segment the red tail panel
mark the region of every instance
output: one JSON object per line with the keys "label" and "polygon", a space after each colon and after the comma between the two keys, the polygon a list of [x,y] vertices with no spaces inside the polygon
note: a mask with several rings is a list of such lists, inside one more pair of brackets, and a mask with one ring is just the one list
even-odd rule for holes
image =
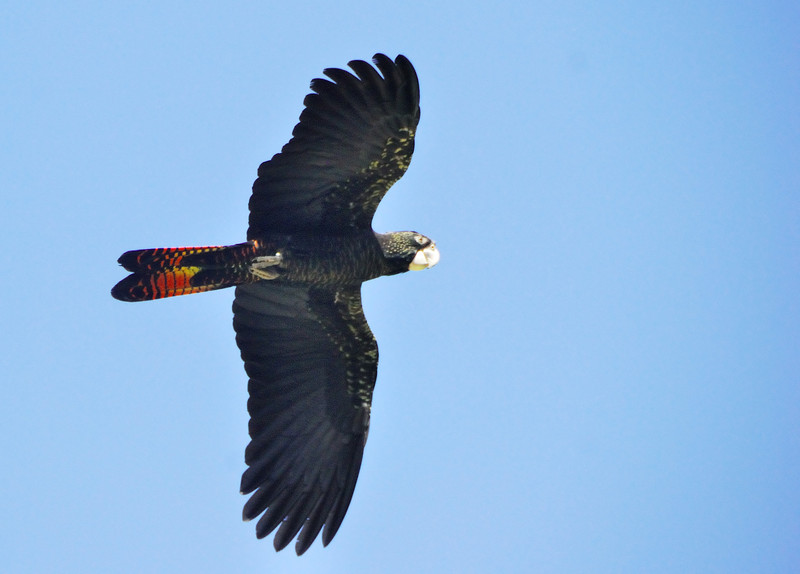
{"label": "red tail panel", "polygon": [[254,255],[258,247],[256,241],[230,246],[213,246],[145,249],[126,252],[118,260],[123,267],[132,273],[112,288],[112,296],[123,301],[143,301],[208,291],[233,286],[251,279],[247,263]]}
{"label": "red tail panel", "polygon": [[223,251],[231,248],[226,246],[205,246],[203,247],[191,247],[159,248],[128,251],[121,256],[118,261],[126,270],[133,272],[149,271],[166,267],[179,267],[184,257],[192,255]]}

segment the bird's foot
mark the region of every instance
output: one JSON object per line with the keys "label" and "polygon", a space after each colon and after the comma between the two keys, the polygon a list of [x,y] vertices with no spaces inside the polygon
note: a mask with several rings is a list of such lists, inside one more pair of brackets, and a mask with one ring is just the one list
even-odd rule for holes
{"label": "bird's foot", "polygon": [[279,275],[277,270],[268,269],[271,267],[279,265],[282,261],[282,256],[279,252],[274,255],[264,256],[260,256],[254,259],[249,269],[252,274],[261,279],[270,280],[276,279]]}

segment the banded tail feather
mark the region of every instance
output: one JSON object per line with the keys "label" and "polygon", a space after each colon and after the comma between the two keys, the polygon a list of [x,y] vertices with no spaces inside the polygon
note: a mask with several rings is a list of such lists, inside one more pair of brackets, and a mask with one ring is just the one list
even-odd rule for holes
{"label": "banded tail feather", "polygon": [[131,302],[152,300],[220,289],[255,280],[250,271],[250,263],[257,254],[258,242],[252,241],[230,246],[218,246],[159,248],[128,251],[117,260],[131,274],[112,287],[111,295],[118,300]]}

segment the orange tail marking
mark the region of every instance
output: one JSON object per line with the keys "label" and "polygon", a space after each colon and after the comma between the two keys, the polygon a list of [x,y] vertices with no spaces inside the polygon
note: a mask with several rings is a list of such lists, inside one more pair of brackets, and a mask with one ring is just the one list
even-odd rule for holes
{"label": "orange tail marking", "polygon": [[183,259],[188,256],[222,251],[229,248],[225,246],[204,246],[202,247],[184,247],[147,249],[131,251],[127,252],[120,257],[118,261],[126,270],[134,272],[150,271],[172,267],[179,267]]}
{"label": "orange tail marking", "polygon": [[[177,267],[165,271],[157,272],[149,277],[151,286],[153,293],[162,293],[161,297],[167,297],[204,291],[209,289],[200,286],[192,287],[191,280],[201,268],[197,267]],[[178,257],[174,264],[179,266],[181,257]]]}
{"label": "orange tail marking", "polygon": [[111,296],[124,301],[138,301],[158,299],[219,289],[245,282],[250,278],[247,262],[254,256],[260,246],[256,240],[231,246],[219,246],[160,248],[128,251],[121,256],[118,261],[131,274],[113,287]]}

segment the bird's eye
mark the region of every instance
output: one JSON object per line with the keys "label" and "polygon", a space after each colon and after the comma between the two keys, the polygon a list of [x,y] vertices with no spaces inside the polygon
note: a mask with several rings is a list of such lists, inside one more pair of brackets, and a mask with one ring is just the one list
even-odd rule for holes
{"label": "bird's eye", "polygon": [[428,239],[423,236],[418,234],[414,236],[415,241],[420,245],[424,245]]}

